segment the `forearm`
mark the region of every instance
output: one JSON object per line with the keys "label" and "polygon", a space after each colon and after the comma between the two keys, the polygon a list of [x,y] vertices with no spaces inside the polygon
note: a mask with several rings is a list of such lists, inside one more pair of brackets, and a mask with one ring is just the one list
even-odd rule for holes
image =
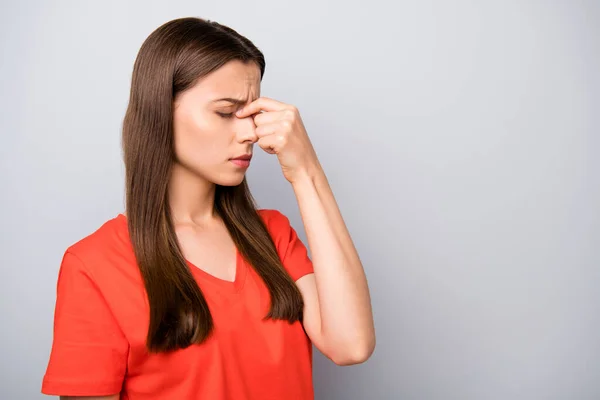
{"label": "forearm", "polygon": [[349,349],[358,354],[371,353],[375,344],[375,333],[369,291],[363,267],[323,170],[319,168],[316,172],[306,175],[294,182],[293,186],[306,232],[314,268],[321,320],[320,332],[327,347],[335,351],[342,349]]}

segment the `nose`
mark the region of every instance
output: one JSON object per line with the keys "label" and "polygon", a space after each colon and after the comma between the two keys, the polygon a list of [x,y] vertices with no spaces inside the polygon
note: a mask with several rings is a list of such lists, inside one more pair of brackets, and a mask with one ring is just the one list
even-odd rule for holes
{"label": "nose", "polygon": [[258,138],[255,132],[256,126],[254,122],[253,115],[243,118],[238,118],[237,131],[237,140],[241,143],[248,142],[255,143],[258,139]]}

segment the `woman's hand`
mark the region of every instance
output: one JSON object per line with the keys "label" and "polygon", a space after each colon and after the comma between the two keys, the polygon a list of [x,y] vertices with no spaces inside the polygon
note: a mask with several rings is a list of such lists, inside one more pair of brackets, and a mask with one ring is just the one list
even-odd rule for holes
{"label": "woman's hand", "polygon": [[304,299],[303,326],[314,345],[324,354],[339,365],[351,365],[366,361],[375,349],[375,332],[369,291],[363,267],[326,177],[320,165],[297,109],[293,106],[266,98],[259,98],[239,111],[238,117],[245,118],[250,116],[254,119],[259,146],[269,153],[277,155],[285,177],[293,186],[307,237],[315,274],[308,274],[295,281]]}
{"label": "woman's hand", "polygon": [[252,117],[256,126],[255,132],[258,138],[257,144],[268,153],[277,155],[284,176],[291,184],[301,178],[313,176],[321,167],[302,121],[298,110],[292,105],[287,104],[265,97],[261,97],[235,112],[238,118]]}

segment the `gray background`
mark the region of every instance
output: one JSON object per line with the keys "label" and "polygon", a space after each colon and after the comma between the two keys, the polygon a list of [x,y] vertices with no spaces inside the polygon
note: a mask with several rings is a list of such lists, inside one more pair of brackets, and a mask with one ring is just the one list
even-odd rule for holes
{"label": "gray background", "polygon": [[[50,349],[57,270],[65,248],[123,210],[123,172],[119,144],[120,126],[127,102],[132,64],[143,39],[156,27],[173,18],[193,15],[217,20],[248,36],[267,56],[267,69],[262,94],[293,104],[299,108],[363,260],[372,292],[378,341],[376,352],[365,365],[339,368],[315,352],[315,391],[318,399],[600,399],[600,190],[600,164],[594,153],[599,148],[600,104],[600,4],[592,1],[510,1],[318,2],[234,1],[37,1],[2,3],[0,11],[1,52],[0,77],[1,249],[0,399],[43,399],[39,392]],[[282,209],[305,238],[292,189],[282,176],[275,158],[259,151],[248,178],[261,207]]]}

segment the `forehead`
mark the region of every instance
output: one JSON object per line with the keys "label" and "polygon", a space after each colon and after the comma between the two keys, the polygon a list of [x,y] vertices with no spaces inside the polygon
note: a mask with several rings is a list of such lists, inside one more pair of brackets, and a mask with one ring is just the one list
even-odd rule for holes
{"label": "forehead", "polygon": [[254,62],[245,63],[238,60],[233,60],[201,79],[192,90],[196,91],[198,95],[200,95],[208,100],[213,100],[222,97],[231,97],[253,101],[260,89],[260,69]]}

